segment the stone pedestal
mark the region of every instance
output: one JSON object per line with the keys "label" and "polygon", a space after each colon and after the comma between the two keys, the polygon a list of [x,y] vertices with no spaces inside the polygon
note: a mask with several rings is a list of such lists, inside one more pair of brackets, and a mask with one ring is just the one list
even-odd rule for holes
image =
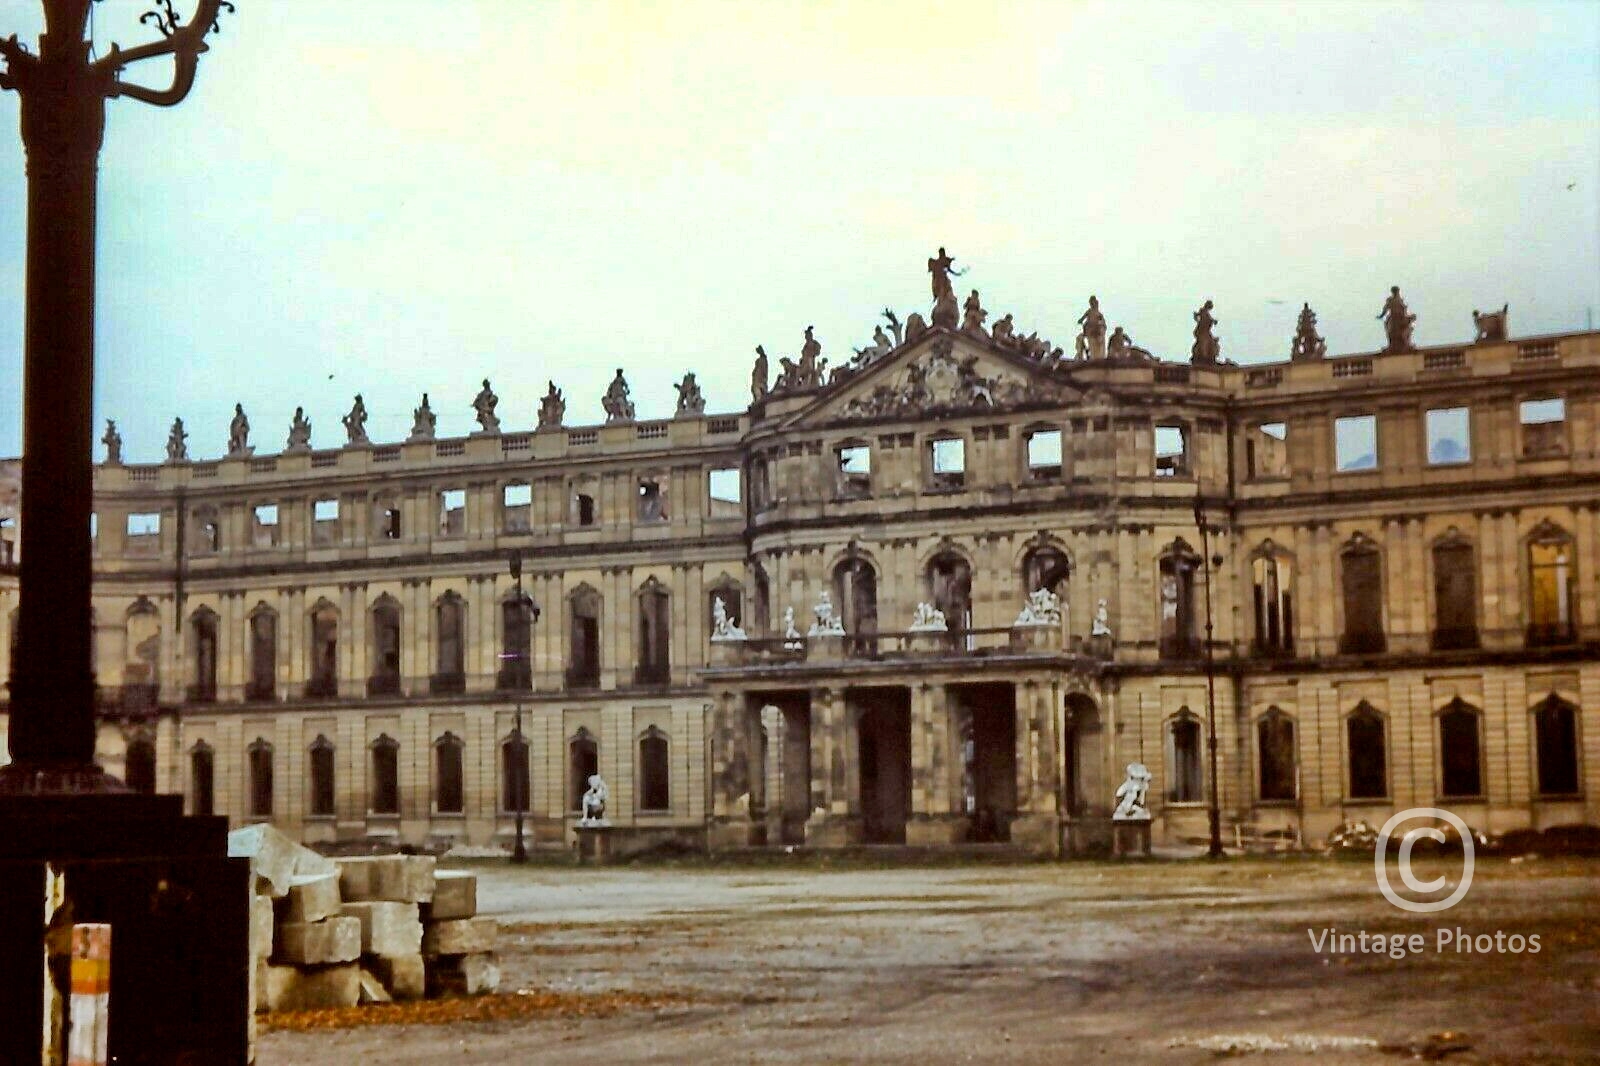
{"label": "stone pedestal", "polygon": [[838,661],[845,658],[845,637],[839,634],[808,636],[806,647],[808,661]]}
{"label": "stone pedestal", "polygon": [[1112,854],[1114,858],[1148,858],[1151,853],[1151,822],[1147,819],[1140,820],[1113,820],[1112,825]]}
{"label": "stone pedestal", "polygon": [[1023,624],[1013,626],[1011,633],[1012,646],[1019,651],[1058,651],[1062,650],[1061,629],[1060,624]]}
{"label": "stone pedestal", "polygon": [[741,664],[744,658],[744,652],[747,641],[739,639],[721,639],[713,638],[709,643],[709,661],[711,666],[733,666]]}
{"label": "stone pedestal", "polygon": [[1019,812],[1011,821],[1009,829],[1010,844],[1023,848],[1037,855],[1055,857],[1059,855],[1061,834],[1059,816],[1053,813]]}
{"label": "stone pedestal", "polygon": [[906,843],[913,846],[946,846],[963,843],[968,831],[968,816],[960,814],[914,814],[906,824]]}
{"label": "stone pedestal", "polygon": [[611,826],[579,825],[576,827],[577,843],[577,857],[580,865],[606,865],[612,861]]}
{"label": "stone pedestal", "polygon": [[747,848],[756,843],[754,834],[755,824],[746,817],[716,817],[707,825],[707,849],[714,852]]}
{"label": "stone pedestal", "polygon": [[911,654],[936,655],[948,649],[950,645],[948,630],[912,630],[907,637],[907,649]]}
{"label": "stone pedestal", "polygon": [[859,816],[829,814],[815,810],[807,821],[805,827],[805,844],[811,847],[841,847],[862,843],[862,825]]}

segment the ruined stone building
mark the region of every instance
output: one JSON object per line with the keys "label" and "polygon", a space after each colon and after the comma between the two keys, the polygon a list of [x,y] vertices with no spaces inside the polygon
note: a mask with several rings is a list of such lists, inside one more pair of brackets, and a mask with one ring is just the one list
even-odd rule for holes
{"label": "ruined stone building", "polygon": [[[589,773],[606,777],[617,831],[640,842],[671,835],[714,846],[1004,840],[1049,852],[1097,847],[1126,764],[1148,765],[1157,840],[1204,838],[1209,790],[1207,632],[1211,633],[1219,799],[1228,838],[1280,833],[1316,841],[1341,822],[1438,804],[1486,831],[1600,821],[1600,333],[1505,340],[1503,329],[1459,346],[1329,357],[1302,335],[1291,361],[1237,365],[1219,360],[1207,309],[1191,362],[1157,360],[1088,320],[1077,359],[986,317],[974,293],[962,323],[936,288],[936,307],[828,374],[812,341],[769,390],[763,352],[747,411],[707,415],[690,380],[673,419],[636,421],[625,388],[608,395],[606,425],[567,428],[553,392],[535,430],[501,429],[485,382],[478,434],[435,440],[425,402],[410,441],[369,442],[358,418],[346,446],[260,454],[97,468],[95,621],[104,764],[136,787],[185,793],[192,809],[273,822],[303,840],[507,843],[519,807],[537,843],[565,847]],[[15,560],[0,561],[0,625],[15,631]],[[536,617],[515,597],[514,552]]]}

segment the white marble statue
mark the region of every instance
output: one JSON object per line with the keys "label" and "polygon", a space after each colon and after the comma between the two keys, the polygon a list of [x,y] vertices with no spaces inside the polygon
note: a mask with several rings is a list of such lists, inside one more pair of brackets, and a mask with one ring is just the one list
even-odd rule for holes
{"label": "white marble statue", "polygon": [[785,609],[784,618],[784,648],[790,650],[798,650],[804,646],[801,635],[796,627],[794,607],[790,606]]}
{"label": "white marble statue", "polygon": [[610,821],[604,817],[609,794],[608,789],[599,773],[588,776],[588,788],[582,796],[582,816],[577,824],[581,826],[598,828],[610,826]]}
{"label": "white marble statue", "polygon": [[1096,637],[1104,636],[1109,638],[1113,635],[1108,622],[1108,611],[1106,598],[1099,598],[1092,623],[1091,636]]}
{"label": "white marble statue", "polygon": [[1150,772],[1141,762],[1129,763],[1126,769],[1127,778],[1118,788],[1115,794],[1118,804],[1112,815],[1112,821],[1148,821],[1152,817],[1146,806],[1146,794],[1153,779]]}
{"label": "white marble statue", "polygon": [[819,594],[819,598],[813,609],[815,619],[807,634],[812,637],[825,636],[845,636],[842,620],[835,611],[828,591],[824,590]]}
{"label": "white marble statue", "polygon": [[1042,626],[1059,625],[1062,620],[1062,605],[1059,597],[1046,588],[1039,588],[1030,593],[1013,626]]}
{"label": "white marble statue", "polygon": [[736,619],[729,616],[723,599],[719,596],[713,596],[712,612],[714,628],[711,641],[726,641],[747,640],[747,635],[743,629],[736,624]]}
{"label": "white marble statue", "polygon": [[948,632],[948,627],[945,615],[932,604],[919,601],[909,631],[914,632]]}

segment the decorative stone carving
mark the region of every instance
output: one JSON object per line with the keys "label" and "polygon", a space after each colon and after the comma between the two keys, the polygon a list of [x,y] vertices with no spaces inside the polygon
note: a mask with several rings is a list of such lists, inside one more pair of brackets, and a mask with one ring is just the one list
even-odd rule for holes
{"label": "decorative stone carving", "polygon": [[250,427],[248,419],[242,408],[242,404],[236,403],[234,415],[230,424],[228,447],[227,455],[231,458],[247,457],[253,450],[248,443],[248,439]]}
{"label": "decorative stone carving", "polygon": [[588,788],[582,796],[582,815],[577,824],[582,827],[597,828],[609,827],[612,823],[604,817],[609,795],[609,791],[600,774],[593,774],[587,778]]}
{"label": "decorative stone carving", "polygon": [[779,357],[781,369],[773,390],[775,393],[779,393],[800,388],[801,377],[799,364],[786,357]]}
{"label": "decorative stone carving", "polygon": [[1013,315],[1009,312],[996,321],[990,332],[991,338],[997,345],[1007,348],[1015,348],[1017,341],[1014,332],[1014,326]]}
{"label": "decorative stone carving", "polygon": [[1153,779],[1152,775],[1142,763],[1129,763],[1126,769],[1126,779],[1116,790],[1115,797],[1118,802],[1112,816],[1112,821],[1150,821],[1151,815],[1146,805],[1148,789]]}
{"label": "decorative stone carving", "polygon": [[617,368],[615,375],[602,399],[602,404],[605,411],[607,424],[635,421],[635,406],[629,397],[630,390],[625,378],[622,368]]}
{"label": "decorative stone carving", "polygon": [[945,248],[941,247],[936,257],[928,259],[928,270],[930,274],[933,298],[932,321],[933,326],[951,329],[957,328],[959,317],[958,306],[951,282],[952,277],[961,276],[966,271],[953,269],[954,260],[946,254]]}
{"label": "decorative stone carving", "polygon": [[1295,336],[1292,343],[1290,357],[1292,361],[1306,361],[1324,358],[1326,352],[1326,342],[1317,332],[1317,316],[1306,302],[1299,314]]}
{"label": "decorative stone carving", "polygon": [[1195,325],[1193,334],[1194,342],[1191,353],[1193,362],[1199,364],[1216,364],[1220,357],[1220,342],[1213,332],[1218,321],[1212,314],[1214,303],[1208,299],[1193,315]]}
{"label": "decorative stone carving", "polygon": [[1091,359],[1103,359],[1107,357],[1106,333],[1106,320],[1099,307],[1097,296],[1090,295],[1088,308],[1076,322],[1083,327],[1078,337],[1078,350]]}
{"label": "decorative stone carving", "polygon": [[757,345],[756,350],[757,357],[752,368],[751,387],[752,403],[759,403],[765,398],[769,391],[769,379],[770,373],[768,356],[761,345]]}
{"label": "decorative stone carving", "polygon": [[434,440],[436,427],[436,415],[432,411],[428,394],[424,392],[421,398],[421,405],[413,409],[414,423],[406,442],[425,442]]}
{"label": "decorative stone carving", "polygon": [[821,359],[821,346],[813,334],[814,327],[809,325],[804,330],[805,338],[795,376],[800,388],[811,388],[820,385],[822,381],[826,360]]}
{"label": "decorative stone carving", "polygon": [[914,342],[927,333],[928,325],[920,313],[914,312],[908,316],[905,329],[905,339],[907,343]]}
{"label": "decorative stone carving", "polygon": [[948,632],[948,627],[945,615],[932,604],[924,602],[918,602],[909,630],[911,632]]}
{"label": "decorative stone carving", "polygon": [[1108,340],[1105,353],[1107,358],[1113,360],[1127,359],[1132,357],[1133,347],[1130,337],[1121,326],[1116,326]]}
{"label": "decorative stone carving", "polygon": [[121,455],[123,440],[117,429],[115,421],[108,419],[105,432],[101,440],[106,448],[106,454],[105,465],[117,466],[121,465],[122,459]]}
{"label": "decorative stone carving", "polygon": [[705,410],[705,401],[701,390],[697,383],[695,375],[692,371],[686,373],[682,381],[677,387],[678,396],[675,417],[698,417],[703,415]]}
{"label": "decorative stone carving", "polygon": [[979,291],[974,288],[965,302],[961,331],[981,337],[986,337],[987,333],[984,327],[984,323],[987,317],[987,313],[982,307]]}
{"label": "decorative stone carving", "polygon": [[1108,623],[1108,609],[1106,599],[1099,598],[1091,625],[1091,636],[1109,638],[1113,635]]}
{"label": "decorative stone carving", "polygon": [[997,408],[1030,400],[1060,399],[1063,394],[1061,388],[1044,382],[1027,382],[1018,378],[981,375],[977,368],[978,356],[956,357],[949,338],[943,338],[926,356],[907,365],[897,379],[883,384],[844,405],[840,413],[845,418],[871,418],[893,416],[934,416]]}
{"label": "decorative stone carving", "polygon": [[814,621],[808,631],[808,637],[844,636],[845,632],[841,618],[836,614],[829,592],[825,590],[819,593],[818,601],[813,607]]}
{"label": "decorative stone carving", "polygon": [[347,446],[365,445],[370,443],[365,427],[368,416],[361,394],[356,394],[350,412],[341,419],[347,433]]}
{"label": "decorative stone carving", "polygon": [[784,648],[788,650],[798,650],[804,647],[804,643],[795,623],[795,612],[793,606],[785,607],[784,618]]}
{"label": "decorative stone carving", "polygon": [[297,406],[290,426],[285,452],[294,453],[309,451],[311,447],[311,423],[305,417],[302,407]]}
{"label": "decorative stone carving", "polygon": [[1497,312],[1481,313],[1474,308],[1473,317],[1476,332],[1475,343],[1483,343],[1502,342],[1508,339],[1508,316],[1509,304],[1507,303]]}
{"label": "decorative stone carving", "polygon": [[553,381],[549,381],[546,395],[542,398],[539,411],[537,428],[541,430],[561,428],[566,407],[562,390],[556,387]]}
{"label": "decorative stone carving", "polygon": [[907,339],[903,328],[896,315],[891,308],[885,308],[881,314],[889,324],[893,337],[892,348],[898,348]]}
{"label": "decorative stone carving", "polygon": [[1384,321],[1387,340],[1385,352],[1390,353],[1413,351],[1412,334],[1416,316],[1408,311],[1407,305],[1401,296],[1398,286],[1391,286],[1390,294],[1377,318]]}
{"label": "decorative stone carving", "polygon": [[472,403],[480,427],[479,434],[500,434],[500,421],[495,413],[498,402],[498,398],[491,388],[489,379],[485,378],[482,382],[482,387]]}
{"label": "decorative stone carving", "polygon": [[1062,619],[1062,609],[1059,597],[1047,588],[1039,588],[1030,593],[1014,623],[1014,627],[1041,626],[1060,626]]}
{"label": "decorative stone carving", "polygon": [[188,457],[186,442],[188,435],[184,428],[182,418],[175,418],[169,433],[169,437],[166,446],[167,462],[188,462]]}
{"label": "decorative stone carving", "polygon": [[893,349],[894,345],[880,324],[874,327],[873,338],[873,345],[856,350],[856,354],[863,366],[887,354]]}
{"label": "decorative stone carving", "polygon": [[747,639],[747,634],[728,613],[724,602],[721,596],[713,596],[712,608],[713,624],[713,633],[711,637],[712,642],[731,641],[742,641]]}

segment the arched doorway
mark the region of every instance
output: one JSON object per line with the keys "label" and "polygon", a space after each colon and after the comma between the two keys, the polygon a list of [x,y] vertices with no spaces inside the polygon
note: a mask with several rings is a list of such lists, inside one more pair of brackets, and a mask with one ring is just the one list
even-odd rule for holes
{"label": "arched doorway", "polygon": [[1071,693],[1066,698],[1066,733],[1064,777],[1067,812],[1073,818],[1106,817],[1111,809],[1111,792],[1107,789],[1104,727],[1099,710],[1093,699],[1083,693]]}

